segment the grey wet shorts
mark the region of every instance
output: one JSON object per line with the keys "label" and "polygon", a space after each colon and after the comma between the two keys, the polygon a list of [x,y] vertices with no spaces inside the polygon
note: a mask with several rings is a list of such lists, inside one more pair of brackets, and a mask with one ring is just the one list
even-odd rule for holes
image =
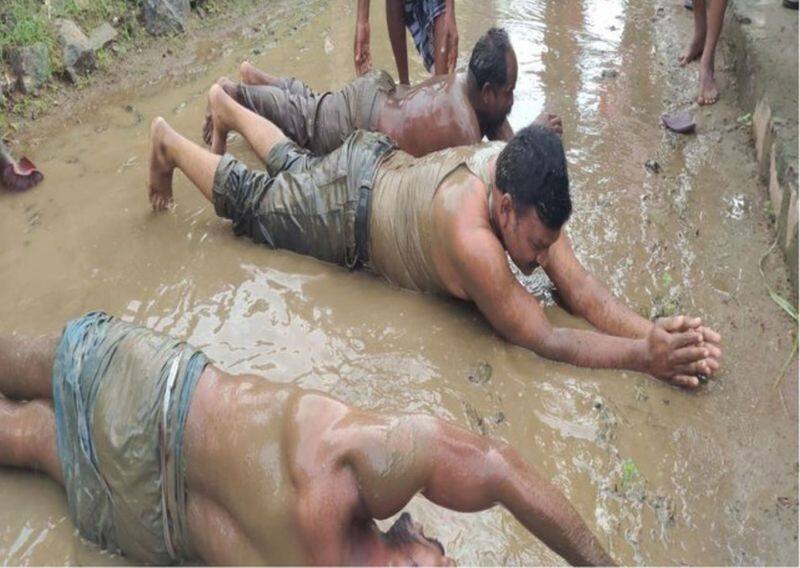
{"label": "grey wet shorts", "polygon": [[284,249],[351,268],[365,264],[368,260],[368,216],[372,186],[378,166],[384,155],[395,147],[393,142],[383,134],[358,130],[346,138],[339,148],[323,156],[317,156],[288,139],[276,145],[266,159],[267,171],[252,171],[230,155],[223,156],[215,175],[213,191],[215,209],[218,215],[232,220],[235,234],[249,236],[256,242],[274,248]]}
{"label": "grey wet shorts", "polygon": [[244,106],[273,122],[290,138],[316,155],[326,154],[341,145],[345,138],[358,129],[375,130],[375,107],[380,94],[391,92],[395,87],[393,79],[385,71],[373,70],[352,81],[339,91],[316,94],[304,83],[292,77],[281,78],[278,85],[262,86],[239,85],[236,99]]}
{"label": "grey wet shorts", "polygon": [[64,478],[70,516],[83,537],[111,551],[123,553],[143,562],[165,564],[189,559],[182,449],[184,428],[192,396],[198,380],[208,361],[204,354],[187,344],[145,328],[123,322],[102,312],[93,312],[66,324],[56,354],[53,373],[53,388],[58,454]]}

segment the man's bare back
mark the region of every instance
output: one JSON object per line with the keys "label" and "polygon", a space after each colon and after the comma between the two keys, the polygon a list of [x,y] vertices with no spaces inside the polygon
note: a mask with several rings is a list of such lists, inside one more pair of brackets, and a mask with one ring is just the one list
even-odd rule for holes
{"label": "man's bare back", "polygon": [[[524,527],[571,563],[609,565],[612,561],[569,503],[555,487],[524,462],[512,447],[421,414],[371,414],[319,393],[274,383],[260,376],[229,374],[206,362],[193,382],[190,364],[161,388],[162,360],[176,370],[182,354],[202,362],[205,356],[190,346],[96,311],[67,324],[62,336],[29,337],[0,335],[0,465],[41,470],[66,487],[71,516],[83,535],[112,550],[120,548],[134,559],[164,558],[150,555],[164,541],[173,562],[199,559],[208,564],[451,565],[441,544],[429,537],[404,513],[386,533],[374,522],[399,513],[418,492],[437,505],[464,512],[480,511],[501,503]],[[119,416],[131,407],[144,425],[157,420],[160,428],[120,432],[115,421],[91,420],[83,429],[71,420],[76,410],[81,415]],[[97,455],[89,469],[82,469],[77,456],[65,450],[80,439],[81,456]],[[166,495],[176,486],[186,495],[185,509]],[[175,413],[178,429],[165,418],[176,405],[186,409],[185,420]],[[106,396],[115,384],[130,390],[126,400]],[[109,435],[118,436],[121,442],[112,453],[104,446]],[[134,472],[120,479],[114,471],[126,462]],[[149,479],[156,492],[139,492],[142,478]],[[96,474],[113,481],[89,490]],[[171,353],[164,345],[178,345],[177,360]],[[169,398],[172,383],[177,392],[189,394]],[[75,384],[83,393],[62,389]],[[84,406],[74,407],[75,395]]]}
{"label": "man's bare back", "polygon": [[[504,31],[493,27],[475,45],[468,70],[457,74],[435,76],[413,87],[395,84],[386,72],[373,71],[347,84],[339,91],[317,94],[296,78],[272,76],[244,61],[239,68],[241,84],[224,77],[217,82],[237,103],[278,125],[289,138],[316,154],[325,154],[337,148],[345,138],[357,129],[381,132],[389,136],[402,150],[416,157],[447,148],[478,143],[485,137],[490,140],[508,140],[514,135],[506,116],[511,112],[518,71],[516,56]],[[554,114],[544,112],[535,120],[560,134],[562,130],[561,120]],[[211,144],[212,125],[208,114],[203,129],[205,143]]]}
{"label": "man's bare back", "polygon": [[467,77],[465,72],[451,75],[435,76],[412,87],[398,86],[395,91],[379,101],[377,124],[377,130],[390,136],[401,149],[415,156],[421,156],[448,147],[473,144],[479,142],[483,137],[478,118],[470,102],[467,92]]}

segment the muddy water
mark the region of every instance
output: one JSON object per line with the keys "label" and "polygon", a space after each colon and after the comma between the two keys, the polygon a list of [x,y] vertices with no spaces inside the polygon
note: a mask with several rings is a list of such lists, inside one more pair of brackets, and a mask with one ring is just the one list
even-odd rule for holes
{"label": "muddy water", "polygon": [[[151,214],[145,195],[148,121],[158,113],[199,142],[205,90],[218,75],[235,73],[236,62],[245,57],[275,74],[297,73],[319,90],[334,87],[352,77],[353,3],[339,0],[260,11],[258,33],[251,28],[231,39],[190,40],[181,48],[189,55],[186,69],[142,89],[121,88],[103,100],[90,100],[87,111],[28,140],[31,155],[48,176],[43,186],[23,195],[0,194],[0,318],[4,328],[24,332],[58,329],[68,319],[96,307],[192,341],[230,372],[258,372],[274,380],[322,390],[369,409],[425,411],[506,440],[556,482],[620,562],[658,564],[790,564],[797,560],[797,366],[793,364],[776,389],[772,386],[791,347],[795,328],[765,293],[756,265],[771,238],[746,131],[739,127],[726,54],[720,56],[722,101],[709,110],[697,111],[698,135],[682,138],[662,132],[657,119],[661,112],[689,106],[695,86],[695,70],[678,70],[673,63],[690,33],[691,20],[677,1],[658,7],[647,0],[459,1],[460,64],[465,66],[471,46],[491,21],[508,28],[521,66],[512,123],[518,129],[545,108],[563,115],[575,205],[569,231],[581,259],[620,296],[645,315],[681,311],[702,315],[725,336],[726,371],[699,394],[683,393],[635,373],[590,371],[552,363],[500,340],[471,306],[393,289],[367,274],[353,273],[285,252],[273,252],[236,237],[181,175],[176,176],[176,210],[164,215]],[[44,478],[7,469],[0,471],[0,560],[13,564],[117,563],[125,560],[103,554],[74,535],[60,489]],[[461,564],[557,564],[559,560],[501,509],[473,515],[450,513],[416,498],[410,507]],[[373,60],[394,73],[381,3],[373,3]],[[786,272],[780,260],[767,259],[769,281],[784,291]],[[582,325],[552,305],[547,315],[558,324]],[[425,77],[417,56],[411,56],[412,81]],[[257,163],[240,139],[229,150]],[[661,174],[650,174],[642,165],[651,157],[661,164]]]}

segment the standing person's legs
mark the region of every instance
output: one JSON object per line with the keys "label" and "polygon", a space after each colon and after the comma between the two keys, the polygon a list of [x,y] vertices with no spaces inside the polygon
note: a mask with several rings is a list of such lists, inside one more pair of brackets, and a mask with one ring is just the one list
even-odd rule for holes
{"label": "standing person's legs", "polygon": [[[219,154],[224,154],[227,134],[235,125],[259,156],[267,156],[274,145],[284,140],[285,136],[274,124],[237,104],[227,95],[219,85],[214,85],[209,92],[209,101],[212,112],[213,131],[211,152],[191,142],[176,132],[161,117],[155,118],[151,126],[150,190],[150,199],[155,210],[163,210],[172,200],[172,174],[175,168],[183,172],[210,202],[214,203],[213,190],[215,175],[221,159]],[[221,98],[233,104],[218,104]]]}
{"label": "standing person's legs", "polygon": [[[714,103],[719,99],[719,94],[715,80],[715,52],[718,40],[723,26],[724,16],[728,0],[708,0],[707,19],[707,31],[700,61],[699,78],[699,90],[697,102],[702,105],[709,105]],[[703,0],[695,0],[695,14],[699,8],[698,4],[703,3]]]}
{"label": "standing person's legs", "polygon": [[680,66],[684,67],[689,63],[699,59],[703,52],[703,48],[706,40],[707,30],[707,14],[705,0],[693,0],[694,33],[691,41],[685,53],[679,59]]}
{"label": "standing person's legs", "polygon": [[409,80],[408,59],[406,38],[405,5],[404,0],[386,0],[386,15],[388,32],[398,73],[399,84],[409,85]]}
{"label": "standing person's legs", "polygon": [[16,402],[0,397],[0,466],[20,467],[43,471],[58,482],[63,483],[60,463],[57,456],[55,423],[52,399],[52,370],[58,336],[45,336],[34,338],[3,335],[0,339],[0,392],[3,396],[18,399],[36,399],[29,402]]}

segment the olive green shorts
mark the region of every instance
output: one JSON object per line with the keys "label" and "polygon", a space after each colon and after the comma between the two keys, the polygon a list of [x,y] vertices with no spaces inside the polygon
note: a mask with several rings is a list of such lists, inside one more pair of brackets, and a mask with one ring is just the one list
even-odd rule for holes
{"label": "olive green shorts", "polygon": [[348,136],[338,148],[323,156],[317,156],[288,139],[276,145],[265,159],[267,171],[253,171],[230,155],[223,156],[216,171],[213,189],[215,210],[219,216],[232,220],[235,234],[248,236],[256,242],[278,249],[284,249],[354,269],[368,262],[368,219],[372,185],[379,165],[384,155],[394,149],[394,143],[384,134],[358,130]]}
{"label": "olive green shorts", "polygon": [[381,93],[391,92],[395,87],[393,79],[385,71],[373,70],[349,82],[339,91],[316,94],[304,83],[292,77],[282,77],[277,85],[261,86],[238,85],[237,100],[244,106],[274,123],[290,138],[302,147],[307,148],[315,155],[323,155],[339,147],[348,136],[358,129],[374,130],[376,117],[375,112],[376,103]]}

